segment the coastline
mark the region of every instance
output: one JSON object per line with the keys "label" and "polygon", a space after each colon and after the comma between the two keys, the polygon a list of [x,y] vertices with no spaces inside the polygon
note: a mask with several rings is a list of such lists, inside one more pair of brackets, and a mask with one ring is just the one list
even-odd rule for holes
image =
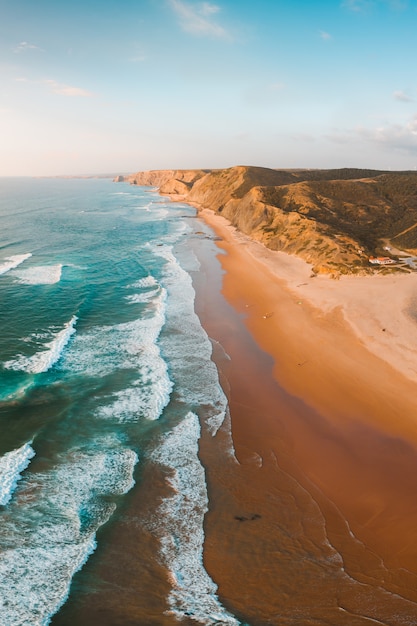
{"label": "coastline", "polygon": [[[248,254],[265,274],[269,274],[272,280],[287,288],[300,304],[307,304],[317,309],[316,315],[334,313],[339,309],[344,319],[367,350],[373,353],[410,379],[417,383],[417,333],[417,273],[405,275],[395,274],[387,276],[376,274],[372,276],[342,276],[337,281],[326,275],[312,276],[312,266],[295,256],[282,252],[274,252],[240,232],[224,218],[209,209],[201,209],[199,214],[227,244],[244,246]],[[416,307],[416,319],[412,318],[409,309],[413,300]]]}
{"label": "coastline", "polygon": [[[200,453],[206,469],[210,495],[210,511],[206,519],[205,563],[226,606],[254,624],[309,624],[318,619],[323,623],[358,625],[374,620],[394,625],[417,618],[417,512],[413,503],[417,482],[414,476],[417,463],[416,384],[413,379],[417,353],[409,348],[417,331],[406,310],[416,284],[414,276],[334,279],[311,278],[310,266],[296,258],[270,251],[237,232],[226,220],[206,209],[197,213],[215,233],[223,273],[221,291],[230,311],[225,309],[213,287],[197,291],[200,318],[210,337],[226,351],[213,356],[230,403],[231,432],[237,463],[222,455],[224,432],[214,442],[203,436]],[[382,298],[388,286],[394,292],[380,311],[375,298]]]}
{"label": "coastline", "polygon": [[[198,213],[220,238],[216,245],[226,253],[219,257],[226,274],[223,288],[226,299],[245,315],[246,325],[261,347],[274,358],[274,376],[286,390],[322,411],[337,409],[338,403],[331,402],[332,389],[338,388],[344,392],[345,404],[350,400],[359,406],[366,400],[362,392],[355,401],[354,387],[363,386],[368,392],[391,394],[393,403],[409,402],[411,408],[416,409],[415,395],[417,385],[417,324],[408,312],[410,302],[417,291],[417,274],[398,276],[345,277],[335,280],[322,276],[311,277],[311,268],[302,260],[280,252],[273,252],[237,231],[228,221],[208,210]],[[417,437],[412,411],[403,410],[402,416]],[[378,425],[378,410],[370,412]]]}

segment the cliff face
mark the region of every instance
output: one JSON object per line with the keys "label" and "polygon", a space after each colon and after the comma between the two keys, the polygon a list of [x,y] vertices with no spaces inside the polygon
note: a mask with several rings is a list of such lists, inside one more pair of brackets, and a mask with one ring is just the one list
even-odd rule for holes
{"label": "cliff face", "polygon": [[206,174],[208,171],[200,170],[152,170],[137,173],[126,177],[124,177],[124,181],[133,184],[147,186],[152,186],[160,188],[163,185],[171,181],[180,181],[191,186],[198,178]]}
{"label": "cliff face", "polygon": [[346,169],[342,170],[275,170],[264,168],[238,166],[222,170],[169,170],[140,172],[124,179],[133,184],[157,186],[162,194],[187,201],[199,207],[211,209],[225,217],[241,231],[274,250],[282,250],[299,256],[311,264],[316,273],[341,273],[370,272],[369,256],[382,254],[388,240],[394,246],[417,254],[417,173],[409,172],[388,173],[369,170]]}

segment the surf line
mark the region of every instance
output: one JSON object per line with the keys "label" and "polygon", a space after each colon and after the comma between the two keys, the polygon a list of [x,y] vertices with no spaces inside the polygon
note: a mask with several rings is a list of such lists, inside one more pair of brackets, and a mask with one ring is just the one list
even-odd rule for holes
{"label": "surf line", "polygon": [[30,374],[34,374],[43,373],[47,371],[59,360],[64,349],[71,337],[75,332],[75,326],[78,318],[74,315],[67,323],[62,330],[56,333],[51,341],[45,344],[45,349],[40,351],[29,357],[20,354],[16,359],[13,359],[4,363],[4,368],[19,371],[23,371]]}
{"label": "surf line", "polygon": [[170,613],[180,620],[186,616],[204,625],[221,624],[232,626],[240,626],[240,622],[222,606],[217,595],[217,586],[205,570],[203,562],[204,528],[203,530],[204,516],[208,509],[208,498],[204,470],[198,457],[198,442],[201,432],[198,416],[190,411],[185,417],[168,435],[152,455],[152,460],[171,470],[166,480],[172,489],[172,495],[166,498],[158,508],[155,517],[148,522],[150,527],[160,538],[160,559],[168,570],[172,588],[168,598]]}
{"label": "surf line", "polygon": [[5,262],[0,266],[0,275],[7,273],[8,271],[17,267],[27,259],[31,257],[33,253],[28,253],[20,255],[15,255],[5,258]]}
{"label": "surf line", "polygon": [[35,456],[35,452],[32,447],[30,441],[19,448],[6,453],[0,459],[0,505],[6,506],[10,501],[20,479],[22,473],[28,466],[31,459]]}

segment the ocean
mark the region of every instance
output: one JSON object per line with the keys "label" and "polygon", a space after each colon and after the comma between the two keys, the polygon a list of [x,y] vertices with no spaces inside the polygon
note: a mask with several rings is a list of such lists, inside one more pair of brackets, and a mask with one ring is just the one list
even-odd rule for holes
{"label": "ocean", "polygon": [[[212,345],[195,312],[192,276],[199,272],[199,262],[189,241],[200,237],[210,240],[211,234],[205,225],[196,220],[194,208],[162,198],[155,190],[115,183],[107,179],[14,179],[0,179],[0,621],[2,626],[112,623],[153,624],[186,623],[239,625],[240,621],[223,606],[203,562],[204,518],[209,506],[205,470],[199,459],[199,440],[203,431],[214,436],[225,420],[227,405],[212,357]],[[131,558],[140,565],[154,596],[141,598],[135,620],[93,619],[86,608],[91,598],[106,592],[106,585],[123,587],[119,560],[110,558],[112,543],[133,548],[142,542],[143,550]],[[140,510],[133,503],[146,502]],[[100,571],[106,569],[106,584]],[[132,594],[141,595],[140,585]]]}

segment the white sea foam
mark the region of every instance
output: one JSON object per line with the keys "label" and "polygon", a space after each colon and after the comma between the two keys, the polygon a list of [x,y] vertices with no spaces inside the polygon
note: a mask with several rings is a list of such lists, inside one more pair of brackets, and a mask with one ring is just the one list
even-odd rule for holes
{"label": "white sea foam", "polygon": [[217,587],[204,568],[203,556],[204,533],[203,528],[204,516],[208,508],[208,502],[204,470],[198,458],[198,440],[200,436],[200,428],[197,416],[189,412],[184,420],[173,429],[162,444],[152,455],[152,460],[169,468],[172,472],[167,480],[172,489],[172,497],[165,498],[150,526],[161,539],[161,559],[170,572],[173,586],[168,598],[172,614],[180,620],[187,616],[200,623],[210,625],[219,623],[236,626],[240,623],[222,606],[216,594]]}
{"label": "white sea foam", "polygon": [[111,437],[112,441],[96,441],[94,445],[105,445],[101,450],[73,449],[66,458],[59,459],[55,467],[48,471],[35,473],[32,477],[26,477],[15,501],[6,510],[11,515],[2,515],[0,530],[0,607],[1,623],[7,626],[45,626],[67,598],[72,577],[82,566],[96,547],[95,534],[98,528],[108,520],[116,506],[111,500],[112,496],[126,493],[133,485],[133,469],[137,461],[137,455],[131,450],[120,447],[120,443]]}
{"label": "white sea foam", "polygon": [[26,469],[35,453],[29,442],[19,448],[7,453],[0,458],[0,505],[5,505],[10,501],[17,484],[21,477],[21,473]]}
{"label": "white sea foam", "polygon": [[66,324],[62,330],[52,334],[52,340],[48,342],[44,345],[42,350],[31,356],[20,355],[15,359],[5,362],[3,367],[18,371],[23,371],[34,374],[46,372],[59,360],[65,347],[74,333],[77,317],[73,316],[70,321]]}
{"label": "white sea foam", "polygon": [[140,279],[130,286],[130,287],[135,288],[139,288],[154,287],[158,286],[158,282],[156,280],[152,275],[149,275],[145,277]]}
{"label": "white sea foam", "polygon": [[4,274],[9,271],[17,267],[27,259],[33,255],[30,253],[19,255],[15,255],[8,257],[0,265],[0,275]]}
{"label": "white sea foam", "polygon": [[132,369],[136,370],[141,356],[146,354],[147,349],[155,343],[165,321],[165,306],[166,292],[162,290],[148,311],[148,315],[132,321],[111,326],[98,326],[93,328],[88,332],[77,335],[73,342],[71,351],[67,352],[62,362],[62,367],[77,373],[81,373],[86,375],[103,376],[113,373],[115,368]]}
{"label": "white sea foam", "polygon": [[124,298],[131,304],[144,303],[145,303],[150,301],[155,294],[155,291],[151,292],[147,292],[129,295]]}
{"label": "white sea foam", "polygon": [[136,367],[140,377],[129,387],[113,394],[111,402],[100,408],[98,414],[103,417],[116,419],[121,422],[126,421],[136,421],[140,419],[157,420],[160,416],[164,408],[168,404],[173,385],[168,375],[166,362],[160,357],[160,350],[155,344],[147,345],[146,351],[141,354]]}
{"label": "white sea foam", "polygon": [[194,303],[195,295],[190,275],[182,268],[173,254],[171,245],[154,248],[154,252],[168,261],[164,269],[164,283],[168,292],[166,332],[160,342],[171,366],[172,376],[177,384],[178,397],[191,406],[199,405],[205,407],[206,416],[206,423],[213,436],[223,423],[227,409],[227,400],[220,386],[217,369],[211,358],[212,354],[212,345],[194,310]]}
{"label": "white sea foam", "polygon": [[98,409],[98,415],[105,418],[111,418],[121,421],[136,421],[142,419],[154,420],[158,418],[169,401],[170,394],[173,386],[168,374],[167,364],[162,357],[157,342],[162,328],[165,322],[166,294],[165,289],[160,289],[157,296],[149,303],[149,308],[143,317],[129,322],[110,326],[96,327],[89,332],[77,336],[62,362],[61,367],[74,373],[101,377],[111,375],[116,369],[131,370],[134,375],[134,382],[127,388],[117,391],[108,398],[106,405]]}
{"label": "white sea foam", "polygon": [[163,220],[164,219],[169,215],[169,210],[164,208],[159,208],[157,211],[153,210],[152,212],[153,216],[156,216],[159,220]]}
{"label": "white sea foam", "polygon": [[56,264],[58,265],[32,267],[25,269],[15,270],[12,275],[16,276],[18,281],[23,284],[30,285],[57,284],[60,281],[62,273],[62,264]]}

